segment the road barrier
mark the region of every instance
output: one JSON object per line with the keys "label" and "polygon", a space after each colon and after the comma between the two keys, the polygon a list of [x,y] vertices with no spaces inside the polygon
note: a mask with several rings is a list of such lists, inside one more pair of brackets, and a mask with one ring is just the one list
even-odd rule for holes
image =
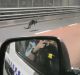
{"label": "road barrier", "polygon": [[26,18],[39,17],[44,16],[57,15],[64,14],[75,13],[79,13],[80,11],[80,7],[78,6],[68,6],[60,7],[62,6],[59,6],[55,7],[38,7],[24,8],[0,8],[0,21],[6,20],[19,19]]}

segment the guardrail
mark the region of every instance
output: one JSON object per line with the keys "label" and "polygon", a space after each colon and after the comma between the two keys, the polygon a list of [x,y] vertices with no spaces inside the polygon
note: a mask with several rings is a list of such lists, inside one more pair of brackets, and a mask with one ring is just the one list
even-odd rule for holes
{"label": "guardrail", "polygon": [[0,21],[5,20],[17,19],[28,18],[34,17],[47,16],[53,15],[66,14],[78,12],[80,12],[80,7],[76,6],[75,7],[73,6],[66,6],[64,7],[59,6],[55,7],[39,7],[25,8],[0,8]]}

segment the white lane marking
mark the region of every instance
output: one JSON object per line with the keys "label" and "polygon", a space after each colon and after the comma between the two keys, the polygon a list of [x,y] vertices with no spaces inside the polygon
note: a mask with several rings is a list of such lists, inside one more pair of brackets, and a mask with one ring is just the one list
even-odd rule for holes
{"label": "white lane marking", "polygon": [[78,24],[79,23],[76,23],[68,25],[69,26],[74,26]]}
{"label": "white lane marking", "polygon": [[36,33],[34,34],[39,34],[51,31],[52,30],[47,30],[45,31],[44,31]]}

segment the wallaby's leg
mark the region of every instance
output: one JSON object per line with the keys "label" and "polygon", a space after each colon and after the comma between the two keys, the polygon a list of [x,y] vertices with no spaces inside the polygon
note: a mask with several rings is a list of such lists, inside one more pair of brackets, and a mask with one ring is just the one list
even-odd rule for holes
{"label": "wallaby's leg", "polygon": [[25,26],[25,29],[30,29],[31,27],[30,23],[27,28]]}
{"label": "wallaby's leg", "polygon": [[31,27],[30,23],[28,26],[28,29],[32,28]]}
{"label": "wallaby's leg", "polygon": [[34,25],[36,31],[36,27],[34,23]]}

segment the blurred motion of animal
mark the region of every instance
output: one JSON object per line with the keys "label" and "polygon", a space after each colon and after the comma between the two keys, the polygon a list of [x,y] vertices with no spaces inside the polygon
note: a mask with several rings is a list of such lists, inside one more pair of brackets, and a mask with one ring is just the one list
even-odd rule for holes
{"label": "blurred motion of animal", "polygon": [[30,29],[32,25],[34,25],[34,27],[37,22],[37,20],[31,20],[29,23],[28,27],[24,29]]}

